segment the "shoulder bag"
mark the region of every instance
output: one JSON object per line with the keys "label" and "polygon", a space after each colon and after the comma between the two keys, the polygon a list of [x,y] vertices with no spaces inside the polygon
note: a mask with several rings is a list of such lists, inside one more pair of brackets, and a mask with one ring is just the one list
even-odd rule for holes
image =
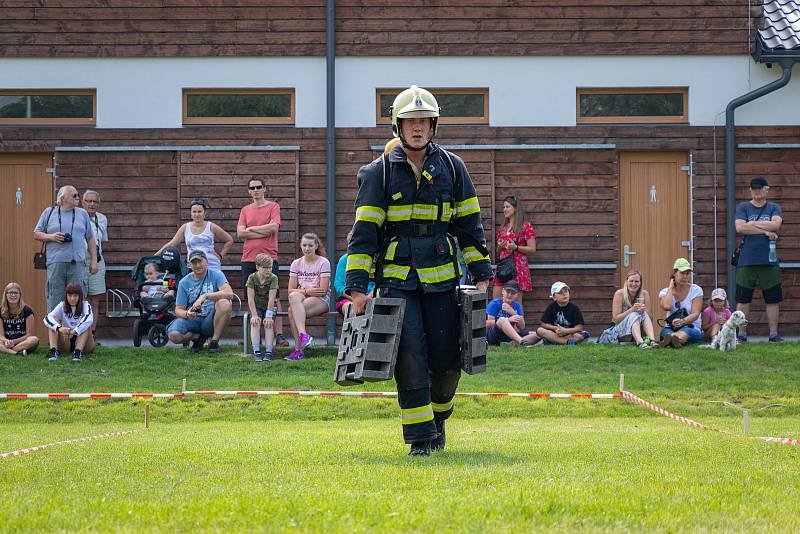
{"label": "shoulder bag", "polygon": [[513,279],[516,273],[516,269],[514,261],[514,250],[509,255],[499,260],[496,267],[496,279],[503,283],[507,282]]}
{"label": "shoulder bag", "polygon": [[[43,241],[39,252],[35,253],[33,259],[34,269],[39,270],[47,270],[46,247],[46,242]],[[52,216],[53,208],[51,207],[47,218],[44,227],[45,233],[46,233],[50,218]]]}

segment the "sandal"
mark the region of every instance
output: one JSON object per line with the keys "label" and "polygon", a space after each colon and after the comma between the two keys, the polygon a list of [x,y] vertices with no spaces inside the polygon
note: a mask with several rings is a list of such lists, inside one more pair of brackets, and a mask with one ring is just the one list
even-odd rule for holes
{"label": "sandal", "polygon": [[651,345],[644,341],[642,341],[642,342],[638,344],[638,347],[642,349],[650,349],[651,347]]}

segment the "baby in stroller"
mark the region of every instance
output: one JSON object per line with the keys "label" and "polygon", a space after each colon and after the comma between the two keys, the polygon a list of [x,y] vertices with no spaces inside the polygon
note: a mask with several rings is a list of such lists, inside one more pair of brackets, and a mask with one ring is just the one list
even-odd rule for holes
{"label": "baby in stroller", "polygon": [[181,259],[177,248],[169,248],[163,252],[161,256],[146,256],[139,259],[132,271],[132,277],[134,281],[133,305],[140,311],[140,316],[134,321],[133,330],[133,340],[134,346],[139,347],[143,336],[147,336],[151,345],[155,347],[164,347],[168,341],[166,330],[167,325],[175,318],[175,290],[180,279],[189,272],[185,264]]}
{"label": "baby in stroller", "polygon": [[[140,298],[162,298],[175,296],[175,291],[170,286],[170,280],[165,280],[159,270],[160,266],[158,262],[153,261],[146,264],[144,270],[145,281],[142,285],[140,293]],[[174,287],[174,278],[172,279]]]}

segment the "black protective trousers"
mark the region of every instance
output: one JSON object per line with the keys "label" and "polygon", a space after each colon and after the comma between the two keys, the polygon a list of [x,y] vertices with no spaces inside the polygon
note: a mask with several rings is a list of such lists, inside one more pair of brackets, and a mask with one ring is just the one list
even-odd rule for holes
{"label": "black protective trousers", "polygon": [[436,439],[435,421],[447,420],[453,410],[453,401],[460,377],[461,368],[459,346],[460,322],[456,288],[437,293],[426,293],[419,287],[413,290],[404,290],[392,288],[381,288],[381,297],[401,298],[406,301],[403,323],[395,370],[395,376],[402,419],[403,437],[406,444]]}

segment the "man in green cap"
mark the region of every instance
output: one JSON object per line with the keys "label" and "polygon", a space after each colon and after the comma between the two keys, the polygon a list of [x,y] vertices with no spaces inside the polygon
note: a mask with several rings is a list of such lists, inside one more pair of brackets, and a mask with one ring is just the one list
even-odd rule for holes
{"label": "man in green cap", "polygon": [[492,274],[475,188],[462,160],[431,141],[437,130],[439,107],[435,97],[427,90],[412,85],[396,97],[391,109],[392,130],[399,143],[386,153],[358,171],[359,192],[356,201],[356,218],[348,251],[345,292],[353,301],[356,313],[362,313],[365,307],[367,286],[373,269],[380,297],[404,298],[406,304],[395,370],[404,441],[411,445],[410,456],[429,456],[432,451],[445,448],[445,420],[451,415],[460,374],[458,294],[456,288],[459,275],[454,237],[462,248],[464,260],[478,288],[485,291]]}

